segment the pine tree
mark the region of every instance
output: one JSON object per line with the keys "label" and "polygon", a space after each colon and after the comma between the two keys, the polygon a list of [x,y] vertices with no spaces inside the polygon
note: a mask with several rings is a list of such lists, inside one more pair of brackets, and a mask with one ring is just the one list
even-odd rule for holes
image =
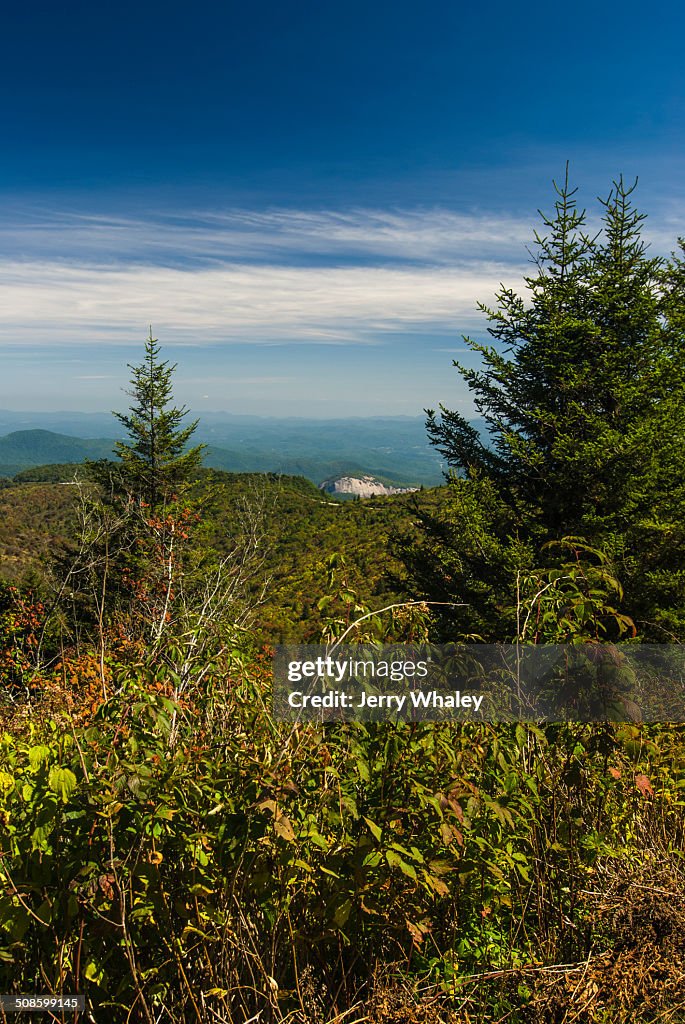
{"label": "pine tree", "polygon": [[172,406],[172,378],[177,366],[160,360],[160,348],[151,331],[145,345],[145,359],[139,366],[128,365],[132,373],[131,388],[127,393],[133,401],[128,413],[114,413],[127,432],[129,440],[116,442],[115,450],[121,462],[119,478],[122,487],[140,501],[155,509],[168,504],[190,480],[201,464],[203,444],[188,449],[188,444],[197,427],[198,420],[182,425],[188,410]]}
{"label": "pine tree", "polygon": [[641,620],[640,629],[661,639],[685,626],[685,576],[679,568],[685,498],[681,469],[685,455],[685,337],[683,331],[683,265],[648,256],[641,232],[644,216],[632,206],[633,190],[618,179],[603,204],[603,231],[593,237],[585,232],[585,212],[579,212],[567,179],[557,191],[554,215],[543,218],[544,234],[535,233],[535,274],[526,278],[528,297],[502,287],[495,309],[482,305],[495,345],[465,340],[481,356],[482,369],[470,370],[455,362],[491,435],[486,442],[461,414],[441,407],[440,416],[428,409],[428,434],[454,472],[442,514],[426,522],[425,551],[413,568],[420,586],[438,600],[456,596],[472,604],[471,628],[494,635],[506,631],[514,574],[550,558],[544,544],[572,535],[611,551],[626,585],[626,602]]}

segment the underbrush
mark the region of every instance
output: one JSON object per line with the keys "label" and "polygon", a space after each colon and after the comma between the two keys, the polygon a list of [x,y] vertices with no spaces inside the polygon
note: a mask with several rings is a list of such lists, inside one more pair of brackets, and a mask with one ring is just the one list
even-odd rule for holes
{"label": "underbrush", "polygon": [[93,1021],[370,1022],[377,1024],[508,1021],[516,1024],[678,1021],[684,1019],[685,870],[683,866],[684,737],[681,727],[385,724],[285,725],[270,716],[270,657],[233,649],[179,690],[172,670],[138,662],[108,662],[104,687],[87,657],[43,682],[39,693],[7,713],[0,749],[0,986],[4,992],[85,993]]}

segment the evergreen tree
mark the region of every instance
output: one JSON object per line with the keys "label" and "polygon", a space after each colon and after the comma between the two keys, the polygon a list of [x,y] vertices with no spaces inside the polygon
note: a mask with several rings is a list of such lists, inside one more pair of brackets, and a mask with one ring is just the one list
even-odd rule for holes
{"label": "evergreen tree", "polygon": [[114,414],[128,432],[129,440],[116,442],[115,451],[121,461],[119,478],[123,488],[153,509],[166,505],[177,495],[180,488],[191,480],[195,472],[201,466],[203,444],[188,449],[188,444],[197,426],[197,420],[184,426],[183,421],[188,412],[184,407],[178,408],[172,405],[172,378],[177,366],[160,360],[160,347],[150,331],[145,347],[145,359],[139,366],[128,365],[132,372],[131,388],[127,393],[133,401],[128,413]]}
{"label": "evergreen tree", "polygon": [[80,547],[77,567],[67,567],[72,589],[83,591],[83,604],[94,609],[101,644],[104,630],[116,619],[130,635],[145,634],[160,637],[166,624],[172,620],[174,598],[183,601],[184,590],[190,583],[191,566],[200,558],[193,546],[199,512],[187,493],[200,467],[204,445],[188,447],[198,421],[183,425],[187,410],[173,405],[172,379],[176,366],[161,360],[159,346],[151,331],[145,345],[145,357],[139,366],[128,365],[132,373],[129,394],[132,403],[127,413],[113,413],[128,432],[128,438],[114,445],[120,462],[102,461],[89,464],[91,478],[100,485],[98,496],[84,495]]}
{"label": "evergreen tree", "polygon": [[526,278],[528,297],[502,287],[495,309],[482,305],[495,345],[464,339],[481,356],[482,368],[470,370],[455,362],[491,435],[486,442],[461,414],[441,407],[440,416],[428,409],[428,434],[454,471],[442,513],[428,521],[424,551],[413,567],[420,591],[440,600],[460,598],[471,603],[471,616],[459,626],[502,639],[511,631],[515,574],[551,559],[546,543],[572,535],[610,551],[626,587],[626,604],[639,619],[642,632],[660,639],[681,631],[685,622],[685,575],[681,570],[685,494],[681,470],[685,455],[685,336],[683,330],[683,263],[650,257],[640,233],[644,216],[632,206],[633,189],[619,179],[603,204],[603,230],[593,238],[585,232],[585,212],[579,212],[567,179],[557,191],[554,215],[543,218],[545,233],[535,233],[535,274]]}

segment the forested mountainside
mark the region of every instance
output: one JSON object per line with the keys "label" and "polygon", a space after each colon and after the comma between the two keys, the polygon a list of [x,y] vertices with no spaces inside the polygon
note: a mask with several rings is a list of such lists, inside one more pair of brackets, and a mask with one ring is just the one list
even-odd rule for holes
{"label": "forested mountainside", "polygon": [[[440,501],[442,489],[355,501],[335,501],[305,478],[263,474],[230,474],[212,470],[203,473],[194,487],[194,497],[203,507],[202,541],[222,556],[251,529],[257,532],[260,556],[247,585],[246,601],[254,604],[251,618],[264,643],[314,641],[321,631],[322,615],[317,603],[329,592],[332,558],[338,567],[339,576],[365,605],[380,607],[398,599],[402,573],[401,561],[391,552],[400,537],[413,531],[418,507],[426,511]],[[0,491],[0,576],[22,585],[33,585],[44,596],[52,581],[50,567],[56,555],[67,561],[76,551],[79,538],[79,512],[86,488],[71,482],[25,482],[19,479]],[[56,476],[64,476],[63,467],[55,467]]]}

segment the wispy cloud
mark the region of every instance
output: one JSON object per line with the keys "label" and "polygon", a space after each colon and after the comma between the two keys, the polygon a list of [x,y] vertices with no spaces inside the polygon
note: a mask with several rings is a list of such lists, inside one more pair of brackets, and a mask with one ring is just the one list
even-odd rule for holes
{"label": "wispy cloud", "polygon": [[[335,344],[379,342],[393,332],[448,332],[458,335],[484,326],[476,302],[490,302],[501,281],[518,289],[531,266],[526,248],[535,225],[515,217],[432,208],[408,209],[293,210],[288,209],[162,212],[133,216],[27,209],[6,214],[0,227],[0,246],[5,258],[0,265],[0,339],[8,343],[132,343],[139,339],[149,323],[165,344],[280,343],[292,341]],[[645,235],[655,255],[669,252],[683,223],[681,205],[674,201],[645,223]]]}
{"label": "wispy cloud", "polygon": [[[534,229],[545,230],[535,215],[525,218],[487,213],[463,213],[443,208],[394,209],[304,210],[286,209],[165,212],[155,210],[141,217],[34,208],[17,209],[16,205],[4,211],[0,225],[0,244],[7,258],[32,259],[45,258],[110,265],[131,262],[170,266],[239,262],[300,263],[363,261],[453,266],[464,261],[527,262],[526,246],[532,244]],[[663,253],[670,251],[682,230],[684,207],[679,199],[664,201],[644,225],[644,235]],[[601,227],[598,209],[589,206],[587,226],[590,234]]]}
{"label": "wispy cloud", "polygon": [[181,343],[202,345],[226,342],[280,343],[286,341],[337,343],[372,343],[392,331],[462,330],[478,320],[476,301],[490,298],[502,280],[516,285],[521,279],[511,266],[485,263],[459,267],[296,267],[280,265],[226,265],[195,270],[154,266],[92,267],[53,262],[16,262],[0,265],[0,340],[15,342],[136,342],[149,322],[165,344]]}
{"label": "wispy cloud", "polygon": [[421,210],[387,210],[367,209],[307,211],[284,209],[253,211],[236,209],[220,212],[158,213],[137,217],[30,210],[6,215],[0,228],[0,242],[5,253],[25,258],[54,257],[110,264],[122,260],[175,266],[188,262],[194,265],[215,262],[276,262],[371,259],[375,261],[446,264],[474,259],[505,261],[510,257],[521,259],[531,226],[513,217],[467,214],[436,208]]}

